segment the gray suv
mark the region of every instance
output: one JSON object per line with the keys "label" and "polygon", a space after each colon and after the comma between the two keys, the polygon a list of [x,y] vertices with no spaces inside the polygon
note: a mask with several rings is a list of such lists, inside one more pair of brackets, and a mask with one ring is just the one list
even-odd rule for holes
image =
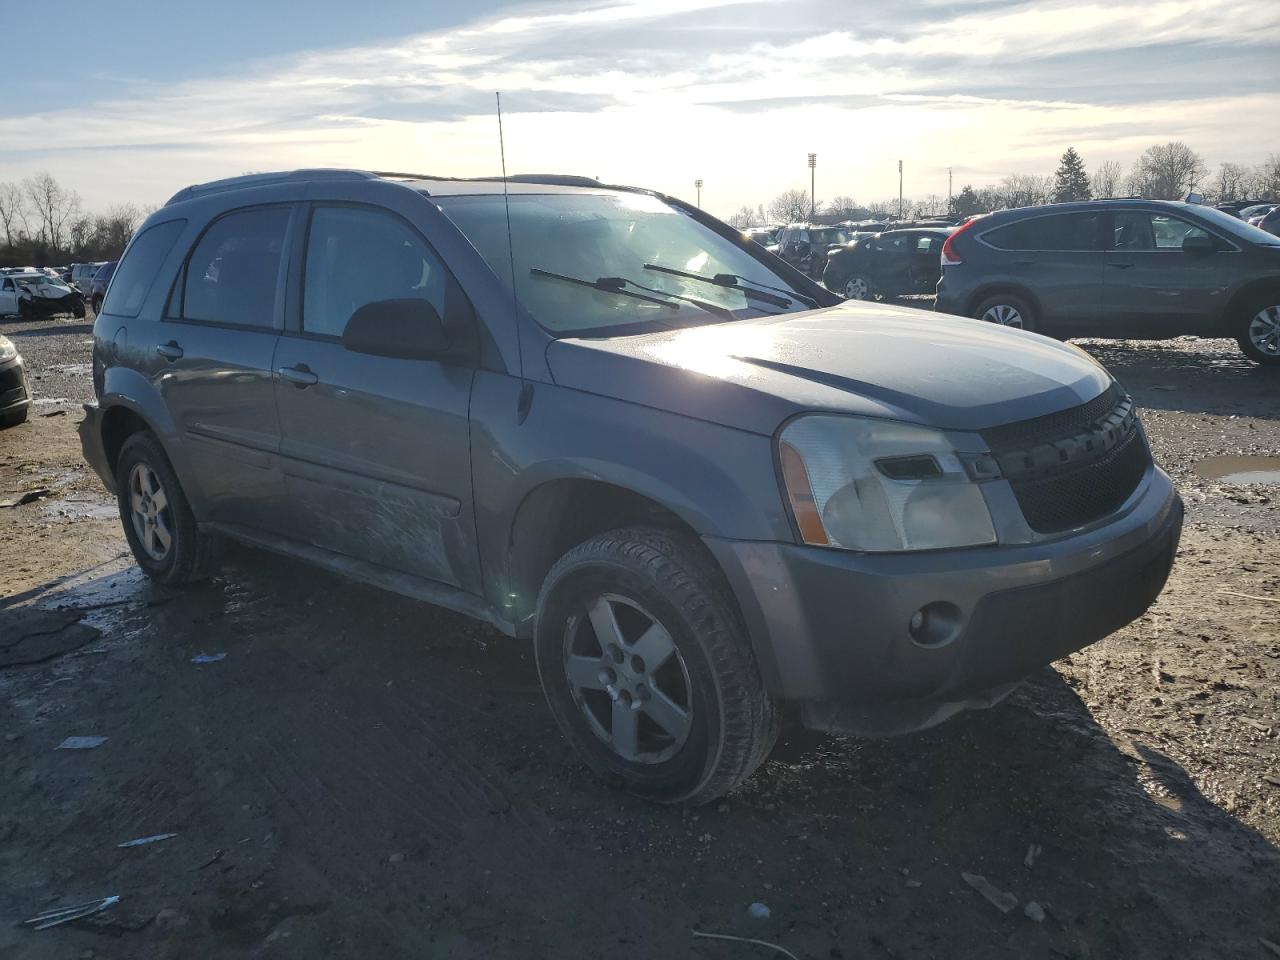
{"label": "gray suv", "polygon": [[566,736],[598,774],[652,800],[708,802],[746,779],[771,750],[784,710],[812,728],[878,735],[924,728],[965,707],[991,705],[1031,672],[1139,617],[1162,588],[1178,542],[1183,507],[1167,476],[1155,466],[1131,401],[1106,371],[1079,350],[1027,333],[839,299],[694,206],[652,192],[557,176],[469,181],[335,170],[242,177],[185,189],[149,218],[124,254],[95,325],[94,390],[80,431],[86,459],[117,496],[125,534],[141,568],[169,585],[208,574],[219,538],[230,537],[488,621],[509,636],[532,640],[546,700]]}
{"label": "gray suv", "polygon": [[935,310],[1062,337],[1085,336],[1163,339],[1188,334],[1236,339],[1244,353],[1258,364],[1280,365],[1280,239],[1215,208],[1177,202],[1138,200],[1110,200],[1013,209],[970,220],[943,244]]}

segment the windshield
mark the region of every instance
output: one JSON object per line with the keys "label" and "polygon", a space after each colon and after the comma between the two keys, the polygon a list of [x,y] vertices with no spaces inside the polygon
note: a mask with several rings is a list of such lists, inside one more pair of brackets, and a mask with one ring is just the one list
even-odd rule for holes
{"label": "windshield", "polygon": [[1198,207],[1195,211],[1212,225],[1240,239],[1251,243],[1272,246],[1280,244],[1280,238],[1222,211],[1209,207]]}
{"label": "windshield", "polygon": [[810,230],[811,242],[818,244],[841,244],[847,242],[850,238],[850,234],[846,231],[842,229],[823,229],[819,230]]}
{"label": "windshield", "polygon": [[[684,213],[649,195],[624,193],[595,194],[522,194],[509,197],[517,297],[539,325],[555,336],[616,335],[675,326],[689,326],[808,309],[794,290],[755,258]],[[511,266],[503,195],[434,198],[440,208],[469,239],[509,291]],[[790,302],[784,306],[747,297],[740,286],[725,286],[658,270],[655,265],[709,278],[719,274],[736,274],[748,284],[766,287]],[[601,279],[624,281],[628,294],[619,296],[617,283],[595,284]],[[564,281],[572,277],[587,284]]]}

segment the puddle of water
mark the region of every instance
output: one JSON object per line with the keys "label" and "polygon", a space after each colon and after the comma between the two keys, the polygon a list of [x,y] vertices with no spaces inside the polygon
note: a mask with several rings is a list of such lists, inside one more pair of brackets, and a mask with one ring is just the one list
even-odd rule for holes
{"label": "puddle of water", "polygon": [[1265,483],[1280,484],[1280,456],[1241,455],[1212,457],[1199,461],[1193,468],[1194,472],[1202,478],[1238,484]]}

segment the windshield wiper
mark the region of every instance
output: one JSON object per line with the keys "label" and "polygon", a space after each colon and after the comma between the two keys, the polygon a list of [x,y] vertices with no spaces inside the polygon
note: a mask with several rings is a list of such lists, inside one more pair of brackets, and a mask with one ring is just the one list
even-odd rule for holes
{"label": "windshield wiper", "polygon": [[[813,308],[817,308],[817,302],[808,297],[735,274],[722,273],[711,276],[702,275],[652,263],[644,263],[644,269],[655,271],[738,290],[748,298],[780,307],[788,307],[792,302],[792,297]],[[753,284],[749,288],[741,284]],[[766,294],[765,290],[777,291]],[[776,294],[786,294],[782,297]]]}
{"label": "windshield wiper", "polygon": [[[676,311],[680,307],[671,300],[686,302],[716,316],[731,320],[736,319],[731,311],[726,308],[700,300],[648,287],[623,277],[601,277],[594,280],[588,280],[555,273],[531,267],[531,275],[549,278],[601,291],[657,304]],[[649,293],[637,293],[624,288],[629,285]],[[659,294],[654,296],[647,294]]]}

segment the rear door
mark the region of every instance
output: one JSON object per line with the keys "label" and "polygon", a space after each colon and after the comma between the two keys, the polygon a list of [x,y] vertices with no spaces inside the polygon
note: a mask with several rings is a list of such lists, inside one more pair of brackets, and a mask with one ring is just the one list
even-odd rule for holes
{"label": "rear door", "polygon": [[1030,217],[981,233],[980,241],[1001,252],[999,277],[1030,292],[1040,309],[1040,326],[1068,336],[1094,333],[1099,330],[1104,275],[1103,232],[1104,214],[1093,210]]}
{"label": "rear door", "polygon": [[0,315],[14,315],[18,314],[17,295],[17,289],[13,280],[6,276],[0,283]]}
{"label": "rear door", "polygon": [[[1225,305],[1232,271],[1224,268],[1224,257],[1239,256],[1236,247],[1189,220],[1161,211],[1139,209],[1115,211],[1109,222],[1110,248],[1106,253],[1105,323],[1106,335],[1159,338],[1184,334],[1213,332],[1213,322]],[[1182,245],[1187,237],[1210,237],[1218,246],[1211,251],[1183,252]]]}
{"label": "rear door", "polygon": [[[198,486],[211,520],[279,532],[284,488],[278,461],[280,434],[273,387],[272,360],[283,323],[284,254],[295,209],[291,203],[234,210],[213,221],[194,245],[179,275],[163,320],[151,328],[155,341],[145,347],[159,356],[158,387],[182,437],[190,469],[181,481]],[[110,312],[122,283],[116,283],[105,307]]]}
{"label": "rear door", "polygon": [[870,264],[871,278],[878,292],[888,296],[895,296],[908,291],[910,284],[909,273],[911,261],[911,251],[916,237],[912,233],[896,233],[882,234],[872,242],[870,252]]}
{"label": "rear door", "polygon": [[909,273],[909,287],[907,292],[916,293],[932,292],[936,286],[941,274],[941,251],[945,238],[939,234],[923,233],[912,237]]}
{"label": "rear door", "polygon": [[276,397],[282,426],[282,460],[292,536],[328,550],[416,576],[478,592],[479,578],[472,507],[468,411],[475,366],[465,350],[456,360],[411,360],[350,352],[343,347],[340,336],[353,313],[368,302],[408,298],[427,299],[447,322],[461,321],[454,332],[461,343],[474,334],[464,295],[422,233],[398,215],[378,206],[318,202],[311,207],[304,249],[297,256],[302,268],[300,317],[293,318],[277,353]]}

